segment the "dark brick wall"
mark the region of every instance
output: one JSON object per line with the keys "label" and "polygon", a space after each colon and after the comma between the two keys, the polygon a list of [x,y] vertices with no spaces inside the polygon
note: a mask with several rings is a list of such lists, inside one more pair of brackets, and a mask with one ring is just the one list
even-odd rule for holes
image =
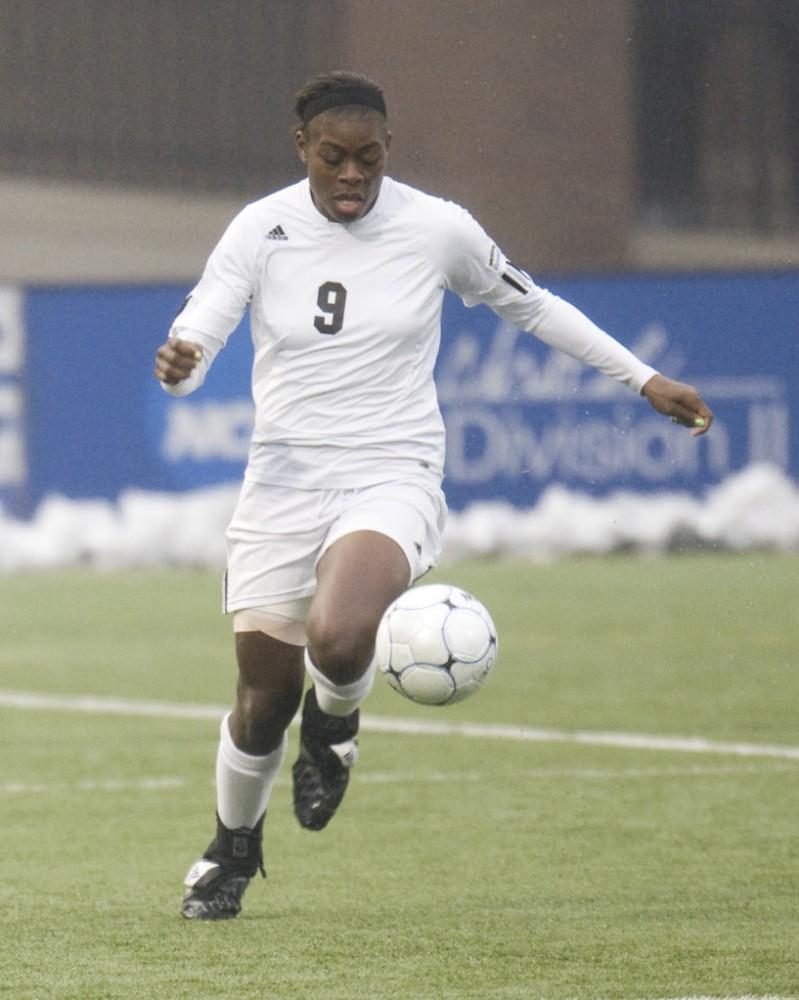
{"label": "dark brick wall", "polygon": [[0,173],[185,192],[204,191],[255,197],[300,175],[291,140],[293,91],[313,72],[350,67],[375,77],[386,89],[395,137],[391,173],[468,206],[517,263],[533,270],[614,268],[623,264],[635,209],[628,0],[171,0],[5,0],[0,6]]}

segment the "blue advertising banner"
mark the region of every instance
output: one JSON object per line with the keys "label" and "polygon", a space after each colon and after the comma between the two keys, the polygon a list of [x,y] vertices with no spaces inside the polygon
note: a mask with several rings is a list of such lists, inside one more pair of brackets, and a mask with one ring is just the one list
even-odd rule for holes
{"label": "blue advertising banner", "polygon": [[520,506],[532,506],[543,488],[554,481],[597,496],[616,490],[683,490],[697,493],[751,463],[770,462],[796,477],[799,472],[799,275],[584,278],[551,282],[550,289],[574,304],[648,363],[671,377],[697,385],[716,416],[712,432],[698,439],[670,423],[625,388],[499,321],[488,309],[468,310],[455,300],[449,301],[438,369],[439,394],[448,432],[447,496],[455,509],[477,499],[505,498]]}
{"label": "blue advertising banner", "polygon": [[27,468],[25,448],[24,403],[23,375],[24,371],[24,346],[23,293],[17,288],[0,288],[0,503],[11,505],[24,488],[27,480]]}
{"label": "blue advertising banner", "polygon": [[[505,324],[486,308],[467,309],[454,297],[447,295],[437,378],[449,442],[445,487],[450,507],[459,510],[476,500],[506,499],[522,507],[532,506],[546,487],[555,482],[598,496],[617,490],[700,492],[751,463],[768,461],[799,479],[799,339],[799,274],[638,276],[550,280],[548,287],[583,310],[646,361],[670,376],[697,384],[717,417],[711,433],[698,439],[664,419],[626,389]],[[251,346],[247,320],[231,338],[201,391],[183,400],[168,397],[152,377],[153,357],[188,289],[165,286],[0,290],[0,501],[14,515],[28,515],[51,492],[74,498],[114,497],[127,488],[174,491],[239,480],[246,459],[252,410],[249,388]]]}

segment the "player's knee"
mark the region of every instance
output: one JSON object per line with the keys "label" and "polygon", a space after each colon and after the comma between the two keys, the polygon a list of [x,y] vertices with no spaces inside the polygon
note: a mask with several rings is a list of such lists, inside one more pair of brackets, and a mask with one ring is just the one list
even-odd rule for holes
{"label": "player's knee", "polygon": [[361,677],[369,666],[373,655],[376,629],[368,624],[356,624],[352,623],[345,627],[333,622],[326,622],[322,617],[310,618],[307,624],[308,650],[313,662],[324,675],[335,684],[343,685],[353,683]]}

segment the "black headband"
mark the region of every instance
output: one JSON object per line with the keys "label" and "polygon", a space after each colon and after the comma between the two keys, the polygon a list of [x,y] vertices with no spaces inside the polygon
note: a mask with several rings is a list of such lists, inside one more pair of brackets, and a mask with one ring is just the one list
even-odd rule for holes
{"label": "black headband", "polygon": [[302,112],[302,125],[307,125],[310,120],[319,114],[334,107],[349,105],[357,105],[367,107],[386,115],[386,106],[382,95],[368,89],[356,86],[326,91],[308,100]]}

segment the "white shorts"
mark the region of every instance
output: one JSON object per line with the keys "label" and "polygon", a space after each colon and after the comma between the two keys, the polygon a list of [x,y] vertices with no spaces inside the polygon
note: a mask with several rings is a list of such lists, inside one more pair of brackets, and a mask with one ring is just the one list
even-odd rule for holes
{"label": "white shorts", "polygon": [[442,491],[411,482],[386,483],[358,489],[304,490],[245,481],[227,535],[227,568],[222,606],[226,614],[246,609],[273,610],[288,620],[304,623],[316,585],[316,566],[323,553],[340,537],[358,530],[373,530],[392,538],[404,552],[409,564],[409,584],[435,565],[441,549],[441,538],[447,511]]}

